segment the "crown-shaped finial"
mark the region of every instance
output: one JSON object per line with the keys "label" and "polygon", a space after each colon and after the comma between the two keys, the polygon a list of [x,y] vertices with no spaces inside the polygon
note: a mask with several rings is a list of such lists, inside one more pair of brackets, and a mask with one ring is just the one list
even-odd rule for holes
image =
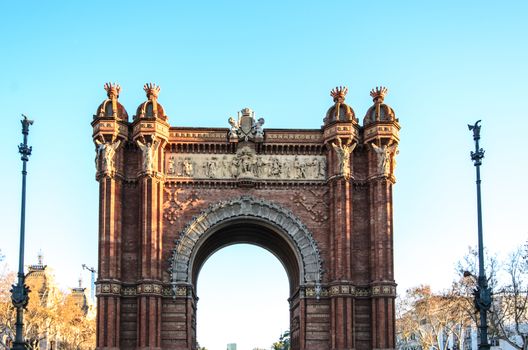
{"label": "crown-shaped finial", "polygon": [[345,99],[345,97],[348,92],[348,88],[343,86],[338,86],[340,87],[335,87],[335,88],[331,90],[330,94],[333,98],[333,101],[336,102],[343,102]]}
{"label": "crown-shaped finial", "polygon": [[383,102],[384,98],[388,91],[389,90],[385,87],[381,86],[380,87],[376,87],[376,88],[371,90],[370,95],[373,99],[374,103],[375,102],[379,100],[379,102]]}
{"label": "crown-shaped finial", "polygon": [[118,98],[121,90],[121,88],[119,84],[115,83],[107,82],[109,83],[105,83],[104,88],[107,92],[107,95],[109,99],[112,99],[112,97]]}
{"label": "crown-shaped finial", "polygon": [[157,99],[160,91],[160,87],[154,83],[146,83],[144,86],[144,90],[146,93],[147,97],[149,100],[153,99]]}

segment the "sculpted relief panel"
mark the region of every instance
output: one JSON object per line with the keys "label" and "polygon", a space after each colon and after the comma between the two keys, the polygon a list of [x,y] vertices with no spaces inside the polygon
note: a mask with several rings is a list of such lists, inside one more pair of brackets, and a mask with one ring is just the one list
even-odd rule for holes
{"label": "sculpted relief panel", "polygon": [[290,155],[257,155],[250,147],[243,147],[235,154],[195,154],[167,153],[165,159],[166,173],[168,177],[203,179],[225,179],[250,178],[288,180],[296,179],[301,180],[326,180],[326,156]]}

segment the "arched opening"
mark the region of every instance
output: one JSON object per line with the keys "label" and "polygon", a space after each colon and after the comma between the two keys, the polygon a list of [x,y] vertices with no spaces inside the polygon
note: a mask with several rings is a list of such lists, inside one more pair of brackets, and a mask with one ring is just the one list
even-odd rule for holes
{"label": "arched opening", "polygon": [[196,244],[195,249],[196,252],[190,262],[191,282],[197,281],[198,275],[205,261],[215,252],[227,246],[238,243],[243,243],[252,244],[263,248],[274,254],[282,264],[288,277],[289,283],[290,296],[294,294],[299,287],[301,262],[299,257],[295,250],[292,242],[288,238],[287,234],[266,222],[257,219],[237,218],[236,219],[228,220],[206,232]]}
{"label": "arched opening", "polygon": [[[320,298],[322,265],[317,244],[304,224],[288,210],[272,202],[247,196],[243,196],[214,204],[195,217],[185,226],[178,239],[171,259],[172,287],[176,303],[181,305],[174,310],[185,314],[186,326],[185,332],[187,344],[196,344],[197,310],[201,308],[198,299],[200,288],[197,283],[200,272],[207,260],[216,252],[228,246],[240,243],[248,243],[265,249],[274,255],[281,263],[286,273],[289,284],[288,300],[289,304],[289,327],[291,334],[291,349],[296,350],[301,348],[300,340],[303,336],[306,309],[305,296]],[[227,326],[224,321],[219,327]],[[256,298],[254,302],[263,302]]]}
{"label": "arched opening", "polygon": [[147,103],[146,110],[146,114],[145,112],[146,117],[153,117],[154,112],[153,108],[153,104],[151,103]]}
{"label": "arched opening", "polygon": [[197,339],[200,345],[210,349],[225,349],[227,344],[236,343],[238,349],[252,349],[256,348],[269,349],[272,343],[276,341],[281,333],[289,328],[290,320],[288,297],[289,293],[289,285],[286,271],[278,259],[266,249],[250,244],[235,244],[223,248],[211,255],[203,265],[196,284],[198,300],[197,305]]}
{"label": "arched opening", "polygon": [[[282,272],[277,277],[285,278],[287,282],[286,292],[277,303],[285,302],[282,312],[286,314],[287,319],[284,325],[274,328],[278,323],[267,323],[262,319],[258,319],[259,308],[267,304],[272,308],[273,301],[264,295],[247,295],[248,291],[252,289],[250,285],[246,292],[233,290],[241,299],[237,302],[229,303],[224,300],[224,305],[243,314],[253,308],[254,316],[249,318],[247,312],[244,320],[235,320],[244,322],[248,325],[253,323],[254,328],[246,331],[240,330],[241,334],[230,342],[237,342],[237,338],[243,340],[237,348],[242,349],[269,348],[275,339],[277,340],[281,332],[289,329],[291,315],[288,300],[294,298],[299,286],[301,261],[286,233],[265,221],[253,218],[236,218],[227,220],[205,232],[195,246],[194,258],[190,262],[191,280],[195,289],[196,295],[200,300],[203,288],[198,282],[203,267],[214,254],[223,250],[238,246],[242,243],[262,248],[274,256],[271,261],[278,262],[282,265]],[[231,334],[233,338],[238,335],[234,321],[230,319],[226,313],[224,321],[218,320],[216,326],[224,335]],[[201,314],[201,312],[207,315],[207,311],[203,311],[207,306],[197,299],[197,340],[205,345],[200,335],[200,319],[208,317]],[[263,339],[254,339],[253,344],[247,337],[252,333],[257,334],[259,330],[263,332],[274,333],[267,341]],[[259,285],[259,278],[261,278],[268,273],[264,270],[259,272],[255,267],[254,276],[250,279]],[[241,261],[234,255],[232,258],[240,263],[251,265],[250,261]],[[242,300],[246,300],[248,304],[245,310],[240,310]],[[223,274],[228,275],[234,271],[224,270]],[[273,315],[266,313],[262,315],[269,318]],[[211,349],[216,348],[223,344],[215,344]],[[270,289],[270,286],[261,286],[261,288]],[[220,349],[224,348],[229,343],[225,343]],[[255,304],[260,304],[257,308]]]}
{"label": "arched opening", "polygon": [[113,108],[112,103],[111,101],[107,101],[105,106],[104,108],[105,112],[105,116],[108,117],[112,117],[113,115]]}

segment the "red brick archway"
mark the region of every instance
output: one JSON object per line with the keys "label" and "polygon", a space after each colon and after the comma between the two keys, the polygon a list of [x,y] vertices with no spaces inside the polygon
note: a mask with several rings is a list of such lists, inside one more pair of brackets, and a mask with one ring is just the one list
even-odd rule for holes
{"label": "red brick archway", "polygon": [[392,108],[383,103],[387,89],[377,88],[371,92],[374,102],[360,125],[352,109],[344,103],[346,88],[333,89],[334,104],[329,110],[320,129],[263,129],[264,120],[248,109],[242,109],[237,120],[230,118],[228,128],[187,128],[170,126],[164,109],[158,101],[159,88],[153,84],[145,85],[148,100],[140,105],[131,121],[118,99],[120,87],[107,83],[108,98],[99,107],[92,123],[97,151],[96,163],[100,192],[99,256],[97,349],[194,349],[196,345],[196,281],[201,267],[208,257],[223,246],[241,242],[255,244],[271,251],[284,264],[290,283],[290,312],[293,349],[391,349],[395,348],[394,319],[395,283],[393,273],[392,191],[399,127]]}

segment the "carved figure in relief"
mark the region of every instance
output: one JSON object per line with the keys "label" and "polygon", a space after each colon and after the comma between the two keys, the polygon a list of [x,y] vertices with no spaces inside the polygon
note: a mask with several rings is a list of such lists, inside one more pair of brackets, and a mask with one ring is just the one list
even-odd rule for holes
{"label": "carved figure in relief", "polygon": [[178,160],[176,168],[176,175],[178,176],[182,176],[183,174],[183,162],[180,160]]}
{"label": "carved figure in relief", "polygon": [[255,137],[261,139],[264,137],[264,133],[263,126],[265,121],[264,118],[259,118],[257,122],[256,122],[254,126],[255,132]]}
{"label": "carved figure in relief", "polygon": [[159,145],[159,143],[156,139],[153,143],[151,142],[143,143],[139,140],[136,140],[137,144],[141,150],[142,152],[142,156],[143,160],[142,165],[142,169],[143,171],[148,173],[152,172],[153,168],[153,165],[154,153],[157,149]]}
{"label": "carved figure in relief", "polygon": [[356,143],[352,144],[352,139],[349,139],[345,145],[342,144],[341,138],[337,137],[337,144],[332,143],[332,147],[333,147],[338,157],[339,165],[339,175],[343,175],[346,179],[350,177],[350,155],[355,148],[357,144]]}
{"label": "carved figure in relief", "polygon": [[239,173],[239,168],[240,162],[238,158],[236,157],[235,156],[232,160],[231,165],[231,175],[236,178],[238,177]]}
{"label": "carved figure in relief", "polygon": [[[120,144],[121,141],[119,140],[115,142],[106,142],[95,139],[97,146],[95,162],[97,171],[101,171],[105,173],[111,173],[115,171],[114,163],[114,159],[115,153]],[[99,163],[101,165],[99,168]]]}
{"label": "carved figure in relief", "polygon": [[392,170],[396,169],[395,168],[395,155],[398,154],[397,144],[390,145],[392,144],[390,143],[387,145],[378,146],[373,143],[371,143],[372,146],[377,155],[377,166],[379,174],[387,175],[391,174],[391,162],[392,164]]}
{"label": "carved figure in relief", "polygon": [[310,173],[313,178],[323,177],[324,178],[326,174],[325,169],[326,163],[324,160],[320,160],[314,157],[311,163],[307,164],[310,168]]}
{"label": "carved figure in relief", "polygon": [[296,156],[294,160],[294,167],[296,171],[295,177],[298,178],[306,178],[306,164],[298,160],[300,159]]}
{"label": "carved figure in relief", "polygon": [[263,159],[263,158],[259,156],[256,161],[255,168],[256,176],[259,177],[263,177],[265,174],[265,168],[267,164]]}
{"label": "carved figure in relief", "polygon": [[326,177],[326,161],[324,160],[319,160],[318,163],[318,174],[316,175],[323,177],[323,178]]}
{"label": "carved figure in relief", "polygon": [[252,171],[252,167],[253,163],[251,158],[247,155],[242,157],[242,172],[245,173],[251,173]]}
{"label": "carved figure in relief", "polygon": [[293,170],[293,166],[292,162],[283,162],[281,165],[281,175],[284,177],[288,178],[292,178],[294,174],[292,173],[294,169]]}
{"label": "carved figure in relief", "polygon": [[237,122],[233,117],[229,117],[228,121],[231,126],[228,136],[230,137],[228,138],[238,138],[238,134],[239,126]]}
{"label": "carved figure in relief", "polygon": [[213,157],[212,159],[206,162],[205,167],[205,172],[207,177],[212,178],[216,176],[217,163],[216,162],[217,157]]}
{"label": "carved figure in relief", "polygon": [[167,172],[170,174],[175,174],[176,172],[176,167],[175,160],[174,156],[170,156],[168,162],[168,167]]}
{"label": "carved figure in relief", "polygon": [[183,176],[190,177],[192,177],[194,172],[193,165],[192,161],[188,158],[185,158],[183,162]]}
{"label": "carved figure in relief", "polygon": [[271,160],[271,167],[269,173],[270,176],[279,177],[281,173],[281,170],[282,166],[278,158],[274,157]]}
{"label": "carved figure in relief", "polygon": [[308,171],[311,177],[315,178],[318,177],[318,162],[317,158],[313,158],[312,161],[308,161],[306,165],[308,169]]}
{"label": "carved figure in relief", "polygon": [[[256,158],[254,154],[254,151],[247,147],[244,147],[239,151],[234,159],[236,159],[236,164],[238,168],[236,171],[239,176],[254,176],[254,170],[256,163]],[[233,159],[233,166],[235,162]]]}
{"label": "carved figure in relief", "polygon": [[229,175],[229,163],[227,159],[227,156],[223,155],[225,156],[219,161],[219,166],[221,173],[220,177],[228,177]]}

